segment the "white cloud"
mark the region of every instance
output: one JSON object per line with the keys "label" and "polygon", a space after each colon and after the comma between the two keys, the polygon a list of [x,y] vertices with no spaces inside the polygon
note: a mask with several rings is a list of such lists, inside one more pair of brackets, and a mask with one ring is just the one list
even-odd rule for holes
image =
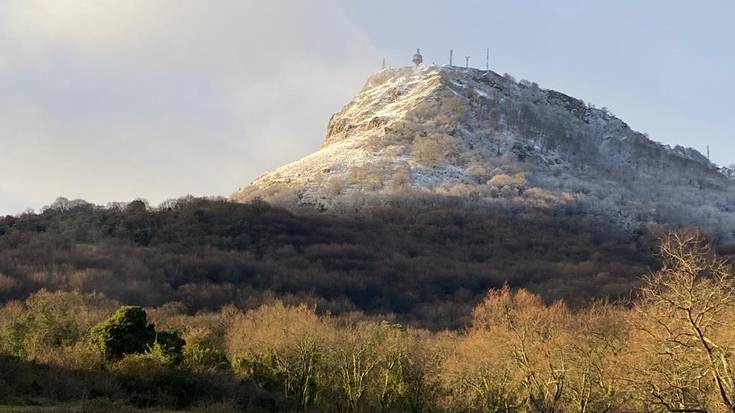
{"label": "white cloud", "polygon": [[58,196],[81,197],[98,203],[144,197],[154,202],[188,193],[227,195],[262,172],[310,152],[322,142],[328,116],[356,92],[381,55],[365,35],[340,13],[335,1],[220,1],[216,2],[147,0],[110,1],[54,0],[7,1],[0,6],[0,145],[0,213],[18,212],[19,199],[36,208]]}

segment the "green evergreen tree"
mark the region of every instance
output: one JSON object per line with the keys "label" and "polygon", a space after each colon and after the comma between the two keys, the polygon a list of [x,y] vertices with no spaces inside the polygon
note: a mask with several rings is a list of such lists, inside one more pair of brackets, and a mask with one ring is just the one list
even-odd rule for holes
{"label": "green evergreen tree", "polygon": [[94,326],[90,332],[92,341],[103,353],[108,360],[117,359],[126,354],[145,353],[156,340],[156,333],[153,324],[148,324],[145,310],[137,306],[122,306],[109,318]]}

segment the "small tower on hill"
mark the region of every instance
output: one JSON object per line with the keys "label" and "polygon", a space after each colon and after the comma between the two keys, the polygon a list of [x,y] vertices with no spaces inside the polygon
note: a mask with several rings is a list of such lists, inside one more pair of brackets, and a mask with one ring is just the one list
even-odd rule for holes
{"label": "small tower on hill", "polygon": [[413,56],[412,61],[416,66],[417,67],[423,62],[423,58],[421,54],[420,53],[420,49],[418,48],[417,47],[416,52]]}

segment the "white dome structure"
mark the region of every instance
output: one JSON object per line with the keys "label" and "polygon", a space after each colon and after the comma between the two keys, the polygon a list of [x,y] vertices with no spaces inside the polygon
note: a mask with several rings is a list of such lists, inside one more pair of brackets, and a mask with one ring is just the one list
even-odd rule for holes
{"label": "white dome structure", "polygon": [[412,61],[417,67],[423,62],[423,58],[421,54],[420,53],[420,49],[418,48],[417,47],[416,52],[413,56]]}

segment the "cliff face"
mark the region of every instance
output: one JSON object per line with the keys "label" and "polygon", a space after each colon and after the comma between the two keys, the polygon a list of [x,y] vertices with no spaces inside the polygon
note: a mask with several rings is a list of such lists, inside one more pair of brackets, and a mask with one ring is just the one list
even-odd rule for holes
{"label": "cliff face", "polygon": [[731,181],[696,150],[679,147],[672,148],[651,140],[605,110],[592,108],[580,100],[524,81],[518,82],[490,71],[449,67],[430,67],[384,70],[370,77],[359,94],[329,120],[325,142],[318,151],[302,159],[267,173],[233,195],[233,200],[244,201],[257,197],[281,204],[327,208],[363,205],[397,198],[448,197],[461,203],[482,204],[510,203],[546,207],[570,204],[583,205],[592,213],[608,214],[621,224],[632,226],[650,220],[685,225],[693,224],[722,228],[723,236],[731,236],[735,226],[730,205],[735,205]]}

